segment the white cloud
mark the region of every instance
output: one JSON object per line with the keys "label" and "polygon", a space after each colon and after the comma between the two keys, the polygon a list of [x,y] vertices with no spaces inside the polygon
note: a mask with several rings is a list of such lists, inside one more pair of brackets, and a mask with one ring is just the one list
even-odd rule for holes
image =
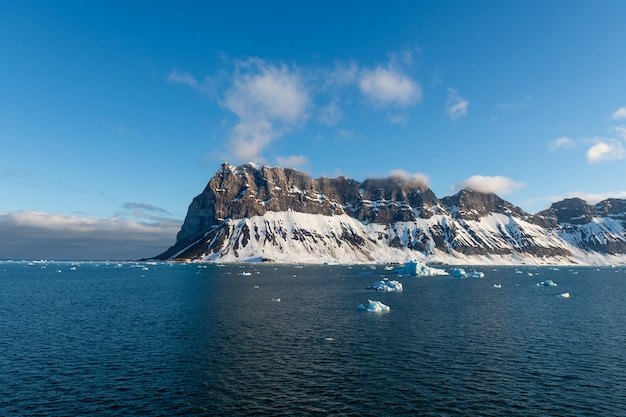
{"label": "white cloud", "polygon": [[265,163],[265,159],[262,155],[264,148],[270,144],[275,139],[281,135],[274,130],[272,124],[264,118],[260,120],[242,121],[233,128],[230,139],[226,146],[227,150],[240,162],[250,162]]}
{"label": "white cloud", "polygon": [[615,139],[607,138],[593,140],[596,143],[588,149],[586,155],[589,163],[596,163],[606,161],[623,159],[626,154],[623,144]]}
{"label": "white cloud", "polygon": [[561,137],[554,140],[548,144],[548,146],[551,151],[555,151],[559,149],[566,148],[570,148],[574,146],[575,145],[575,141],[569,138],[565,137]]}
{"label": "white cloud", "polygon": [[357,64],[353,62],[344,63],[340,62],[336,62],[334,67],[331,71],[322,70],[323,82],[325,89],[334,89],[344,87],[355,84],[357,80],[357,75],[359,70]]}
{"label": "white cloud", "polygon": [[190,72],[186,71],[179,71],[175,69],[168,75],[167,79],[170,83],[186,85],[195,88],[199,85],[198,81],[195,78]]}
{"label": "white cloud", "polygon": [[459,95],[457,90],[448,87],[448,94],[446,112],[450,118],[455,119],[459,117],[467,115],[467,109],[469,105],[469,101]]}
{"label": "white cloud", "polygon": [[222,105],[239,117],[239,122],[234,128],[227,147],[240,162],[264,162],[262,152],[270,143],[307,119],[308,115],[309,98],[308,93],[297,71],[284,65],[276,66],[267,63],[259,59],[252,59],[240,63],[232,81],[232,86],[225,94]]}
{"label": "white cloud", "polygon": [[406,107],[418,103],[422,98],[422,90],[420,85],[411,78],[391,68],[383,68],[379,66],[372,70],[365,70],[361,72],[358,84],[360,91],[371,101],[378,106],[395,105],[401,107]]}
{"label": "white cloud", "polygon": [[614,132],[624,140],[626,141],[626,126],[615,126],[611,128],[610,131]]}
{"label": "white cloud", "polygon": [[[81,216],[60,215],[34,211],[20,211],[17,212],[0,213],[0,248],[3,257],[17,259],[97,259],[101,260],[108,259],[129,260],[156,256],[174,244],[176,235],[182,222],[173,219],[153,218],[149,221],[142,221],[118,218],[100,219]],[[155,211],[147,206],[130,204],[126,209]]]}
{"label": "white cloud", "polygon": [[319,120],[324,124],[330,126],[336,125],[342,118],[343,114],[341,110],[335,101],[332,101],[326,106],[319,108]]}
{"label": "white cloud", "polygon": [[393,114],[391,112],[388,116],[390,123],[394,125],[398,125],[405,126],[408,122],[408,115],[404,113],[397,113]]}
{"label": "white cloud", "polygon": [[396,169],[389,172],[388,176],[390,177],[397,178],[401,179],[405,181],[414,182],[427,187],[430,179],[429,176],[423,173],[410,173],[402,169]]}
{"label": "white cloud", "polygon": [[626,107],[622,107],[613,112],[612,115],[612,119],[615,120],[622,120],[626,119]]}
{"label": "white cloud", "polygon": [[524,187],[526,185],[506,177],[500,176],[489,176],[475,175],[452,187],[452,193],[455,193],[463,189],[469,189],[475,191],[484,193],[509,194],[520,188]]}
{"label": "white cloud", "polygon": [[567,193],[563,195],[553,196],[548,199],[550,203],[561,201],[568,198],[579,198],[585,201],[590,204],[596,204],[604,200],[611,198],[626,199],[626,191],[616,191],[618,192],[596,193],[574,192]]}
{"label": "white cloud", "polygon": [[268,64],[259,59],[251,59],[241,65],[233,81],[233,87],[226,94],[224,103],[227,108],[236,114],[243,120],[256,120],[263,119],[293,123],[305,119],[307,107],[309,101],[307,92],[297,72],[291,70],[284,65],[279,67]]}
{"label": "white cloud", "polygon": [[284,157],[280,156],[276,158],[277,162],[281,167],[299,169],[301,170],[306,167],[310,165],[308,160],[305,156],[301,155],[295,155],[289,156]]}

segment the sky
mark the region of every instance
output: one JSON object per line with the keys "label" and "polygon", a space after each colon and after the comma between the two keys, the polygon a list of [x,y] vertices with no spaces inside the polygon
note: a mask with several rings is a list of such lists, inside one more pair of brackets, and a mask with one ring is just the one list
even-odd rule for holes
{"label": "sky", "polygon": [[423,179],[440,199],[467,187],[495,194],[533,214],[566,197],[581,197],[592,204],[609,197],[626,198],[626,24],[626,1],[563,1],[305,1],[160,2],[144,1],[4,1],[0,3],[0,259],[136,259],[155,256],[173,244],[190,204],[226,160],[235,165],[249,162],[300,169],[315,178],[344,176],[358,180],[400,174]]}

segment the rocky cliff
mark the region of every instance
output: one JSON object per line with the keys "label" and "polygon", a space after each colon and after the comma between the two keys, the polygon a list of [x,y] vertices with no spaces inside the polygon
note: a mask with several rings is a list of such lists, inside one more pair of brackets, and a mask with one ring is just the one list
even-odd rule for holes
{"label": "rocky cliff", "polygon": [[204,191],[193,199],[175,244],[156,258],[224,262],[236,262],[249,260],[287,262],[401,262],[413,258],[451,263],[492,263],[583,264],[616,263],[626,260],[626,200],[610,199],[591,206],[579,198],[563,200],[534,216],[495,195],[463,190],[455,195],[439,199],[425,184],[396,177],[358,181],[343,177],[314,179],[296,170],[273,167],[259,167],[249,164],[236,167],[225,163],[210,181]]}

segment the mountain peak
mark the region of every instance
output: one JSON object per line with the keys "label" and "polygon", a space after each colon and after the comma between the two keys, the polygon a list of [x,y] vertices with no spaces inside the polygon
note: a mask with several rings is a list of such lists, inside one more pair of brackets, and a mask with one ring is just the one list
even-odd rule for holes
{"label": "mountain peak", "polygon": [[225,161],[201,194],[193,199],[175,244],[157,258],[215,261],[273,260],[283,262],[305,261],[314,262],[403,262],[409,259],[432,259],[441,261],[475,263],[470,259],[490,259],[494,262],[581,262],[587,252],[591,259],[626,256],[626,200],[609,199],[592,206],[579,199],[568,199],[554,204],[546,211],[533,215],[493,194],[464,189],[452,196],[438,199],[425,183],[398,176],[369,179],[360,182],[345,177],[313,179],[310,175],[293,169],[246,164],[234,167]]}

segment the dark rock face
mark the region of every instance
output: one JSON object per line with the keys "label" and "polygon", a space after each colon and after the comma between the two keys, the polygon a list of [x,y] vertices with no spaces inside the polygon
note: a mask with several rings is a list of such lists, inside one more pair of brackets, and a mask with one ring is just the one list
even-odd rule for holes
{"label": "dark rock face", "polygon": [[[198,258],[218,251],[230,244],[234,253],[252,244],[284,247],[283,243],[291,239],[313,247],[321,242],[341,248],[345,245],[360,250],[371,244],[410,249],[427,254],[437,251],[452,254],[456,252],[466,255],[496,255],[525,254],[537,257],[570,256],[569,247],[612,254],[626,254],[626,200],[609,199],[592,206],[579,199],[566,199],[535,215],[529,214],[494,194],[463,190],[454,195],[440,199],[424,184],[402,178],[368,179],[361,183],[344,177],[315,179],[297,170],[272,167],[257,167],[250,164],[237,167],[225,163],[210,181],[204,191],[193,199],[174,246],[156,258],[161,259],[181,259]],[[288,232],[280,226],[264,224],[264,235],[259,234],[259,225],[234,228],[228,221],[264,216],[269,212],[292,212],[328,216],[346,215],[364,225],[384,225],[384,231],[372,237],[346,226],[323,235],[321,231],[300,228]],[[487,218],[491,219],[488,228],[480,222]],[[371,259],[371,255],[365,253],[362,258]]]}

